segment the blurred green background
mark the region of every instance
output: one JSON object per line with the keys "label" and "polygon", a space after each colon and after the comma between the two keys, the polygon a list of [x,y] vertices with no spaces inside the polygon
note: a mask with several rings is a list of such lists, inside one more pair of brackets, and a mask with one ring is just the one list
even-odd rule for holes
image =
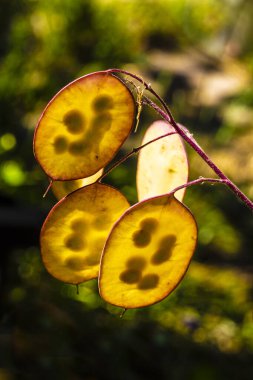
{"label": "blurred green background", "polygon": [[[108,379],[115,380],[162,379],[217,380],[253,378],[253,215],[230,191],[220,185],[202,185],[188,190],[185,201],[196,217],[199,227],[199,242],[197,251],[185,278],[176,290],[164,301],[151,307],[127,312],[123,318],[119,318],[121,310],[105,304],[98,296],[96,280],[81,285],[79,295],[73,286],[62,284],[51,277],[42,266],[38,245],[40,228],[47,213],[56,201],[52,194],[42,199],[48,180],[34,159],[32,149],[33,132],[39,116],[46,104],[59,89],[74,79],[89,72],[116,67],[142,75],[168,103],[177,121],[187,126],[197,140],[226,174],[252,199],[253,195],[253,52],[252,47],[253,25],[253,4],[250,0],[0,0],[0,181],[1,275],[0,356],[0,380],[27,379]],[[129,160],[111,173],[104,181],[121,189],[131,203],[137,202],[135,184],[136,162],[136,158]],[[138,145],[149,123],[158,117],[149,109],[143,109],[138,133],[132,136],[118,156]],[[206,165],[189,148],[191,179],[213,175]]]}

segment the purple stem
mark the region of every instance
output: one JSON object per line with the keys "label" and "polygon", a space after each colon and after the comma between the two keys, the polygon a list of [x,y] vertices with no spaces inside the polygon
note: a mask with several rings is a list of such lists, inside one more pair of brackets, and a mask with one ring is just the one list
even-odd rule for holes
{"label": "purple stem", "polygon": [[201,183],[201,184],[205,182],[214,183],[219,183],[226,184],[226,181],[222,179],[206,178],[202,177],[195,180],[190,181],[184,184],[177,187],[170,192],[169,195],[174,193],[184,188],[186,188],[193,185],[197,185],[197,184]]}
{"label": "purple stem", "polygon": [[160,96],[152,89],[150,84],[146,83],[143,79],[134,74],[130,73],[127,71],[119,69],[109,69],[108,72],[112,72],[125,74],[132,77],[143,84],[147,90],[151,93],[160,101],[164,108],[165,112],[156,104],[147,97],[143,97],[143,101],[147,104],[151,106],[155,111],[161,115],[163,119],[170,123],[182,138],[190,145],[209,166],[217,175],[236,195],[238,197],[253,211],[253,202],[232,182],[215,164],[198,144],[189,132],[178,125],[175,120],[171,112],[166,104]]}
{"label": "purple stem", "polygon": [[169,109],[165,102],[164,101],[152,88],[150,84],[146,82],[141,78],[136,75],[124,70],[118,69],[110,69],[106,71],[109,72],[114,72],[128,75],[129,76],[130,76],[143,84],[146,90],[147,90],[155,96],[160,102],[161,103],[168,114],[169,115],[171,114]]}
{"label": "purple stem", "polygon": [[162,110],[153,102],[149,99],[145,97],[144,100],[154,109],[167,121],[171,124],[180,135],[199,155],[209,166],[228,187],[253,211],[253,202],[233,183],[216,165],[198,144],[189,132],[185,132],[175,121],[171,114],[169,115]]}
{"label": "purple stem", "polygon": [[169,132],[154,139],[138,147],[132,149],[132,151],[131,151],[116,162],[107,170],[98,178],[96,182],[100,182],[104,177],[108,175],[111,171],[122,163],[126,161],[128,158],[137,153],[143,148],[152,143],[165,137],[175,134],[177,134],[177,132]]}

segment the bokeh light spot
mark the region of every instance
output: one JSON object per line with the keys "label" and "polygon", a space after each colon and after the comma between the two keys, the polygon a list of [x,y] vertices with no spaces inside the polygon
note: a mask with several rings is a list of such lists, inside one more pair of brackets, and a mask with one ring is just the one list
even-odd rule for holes
{"label": "bokeh light spot", "polygon": [[20,164],[15,161],[12,160],[4,162],[0,169],[0,174],[2,178],[5,183],[11,186],[18,186],[22,185],[25,181],[26,179],[26,175],[22,169]]}
{"label": "bokeh light spot", "polygon": [[14,135],[10,133],[5,133],[7,134],[2,135],[0,139],[0,144],[3,150],[7,151],[13,149],[16,145],[16,139]]}

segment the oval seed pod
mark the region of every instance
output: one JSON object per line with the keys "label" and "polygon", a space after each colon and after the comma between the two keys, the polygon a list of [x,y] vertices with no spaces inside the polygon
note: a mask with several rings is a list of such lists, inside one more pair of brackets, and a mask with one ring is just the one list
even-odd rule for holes
{"label": "oval seed pod", "polygon": [[[174,134],[158,140],[141,149],[138,159],[137,178],[137,184],[138,198],[140,201],[151,197],[167,193],[179,186],[187,182],[188,178],[188,163],[187,156],[182,139],[178,134]],[[158,137],[171,132],[175,132],[174,128],[169,124],[164,121],[155,121],[148,129],[145,134],[141,145],[142,145]],[[178,200],[182,201],[184,195],[185,189],[176,192],[175,196]]]}
{"label": "oval seed pod", "polygon": [[150,305],[162,300],[171,293],[180,282],[186,272],[195,249],[197,237],[197,228],[195,220],[189,210],[172,195],[163,195],[139,203],[127,210],[115,224],[105,245],[100,266],[99,283],[100,295],[106,301],[114,305],[128,309],[141,307]]}
{"label": "oval seed pod", "polygon": [[66,283],[77,284],[97,277],[98,273],[100,258],[104,244],[108,236],[110,230],[115,221],[125,212],[129,205],[125,197],[117,190],[109,186],[96,183],[77,190],[70,194],[55,205],[44,222],[41,232],[41,252],[42,260],[48,272],[56,278]]}
{"label": "oval seed pod", "polygon": [[105,71],[90,74],[76,80],[65,87],[51,100],[42,114],[34,135],[34,154],[42,168],[52,180],[69,180],[83,178],[93,175],[110,161],[119,149],[131,131],[134,122],[135,102],[131,92],[120,79]]}
{"label": "oval seed pod", "polygon": [[96,173],[92,176],[81,179],[68,181],[54,181],[52,185],[52,190],[56,198],[59,200],[61,199],[70,193],[77,189],[88,185],[93,183],[102,175],[103,171],[103,168]]}

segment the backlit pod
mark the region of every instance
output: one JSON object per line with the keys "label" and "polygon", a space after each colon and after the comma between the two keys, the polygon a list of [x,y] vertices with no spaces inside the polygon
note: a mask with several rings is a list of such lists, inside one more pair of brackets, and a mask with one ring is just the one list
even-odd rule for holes
{"label": "backlit pod", "polygon": [[163,195],[139,203],[127,210],[114,226],[106,242],[100,265],[99,283],[100,295],[107,302],[127,309],[146,306],[162,300],[179,284],[187,269],[196,246],[197,230],[195,219],[187,208],[173,196]]}
{"label": "backlit pod", "polygon": [[[188,162],[186,153],[182,139],[177,133],[158,140],[145,147],[140,151],[138,159],[137,182],[138,197],[140,201],[151,197],[164,194],[169,192],[178,186],[187,182],[188,178]],[[168,133],[175,132],[174,128],[168,123],[164,121],[156,121],[148,128],[143,138],[142,145],[148,142]],[[184,195],[185,189],[176,192],[176,198],[182,201]]]}
{"label": "backlit pod", "polygon": [[64,198],[53,207],[43,225],[41,232],[41,253],[43,262],[48,272],[56,278],[67,283],[78,284],[98,276],[100,258],[104,244],[113,225],[118,218],[125,212],[129,205],[124,196],[117,190],[109,186],[96,183],[74,191]]}
{"label": "backlit pod", "polygon": [[87,177],[92,175],[105,166],[115,155],[131,131],[134,122],[135,104],[132,94],[123,82],[118,78],[104,71],[90,74],[76,80],[65,87],[52,99],[42,114],[35,132],[34,141],[34,152],[37,159],[43,169],[50,178],[56,180],[69,180]]}

